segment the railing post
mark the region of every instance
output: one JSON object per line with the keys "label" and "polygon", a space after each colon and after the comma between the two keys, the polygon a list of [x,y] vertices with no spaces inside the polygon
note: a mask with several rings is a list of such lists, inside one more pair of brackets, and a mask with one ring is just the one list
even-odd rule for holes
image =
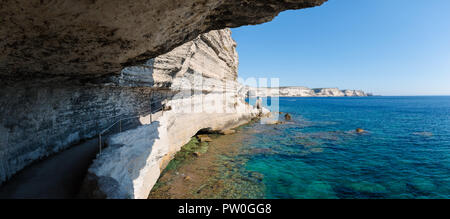
{"label": "railing post", "polygon": [[102,143],[101,134],[99,134],[99,153],[101,153],[102,147]]}
{"label": "railing post", "polygon": [[163,102],[168,102],[166,101],[167,95],[167,93],[164,93],[164,97],[162,98],[161,105],[162,117],[164,114],[164,108],[165,104],[164,106]]}
{"label": "railing post", "polygon": [[152,108],[152,104],[153,96],[153,92],[152,90],[150,97],[150,125],[152,122],[152,111],[153,113]]}

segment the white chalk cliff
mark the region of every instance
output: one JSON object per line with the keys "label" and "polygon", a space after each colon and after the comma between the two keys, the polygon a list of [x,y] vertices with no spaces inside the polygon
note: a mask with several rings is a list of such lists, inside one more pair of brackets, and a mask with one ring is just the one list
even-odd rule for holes
{"label": "white chalk cliff", "polygon": [[126,68],[117,79],[120,84],[134,86],[138,83],[148,82],[154,89],[162,89],[168,87],[174,95],[165,102],[165,108],[172,109],[153,116],[154,121],[150,125],[148,117],[142,117],[143,126],[115,135],[108,139],[108,147],[97,158],[89,171],[87,182],[96,184],[95,197],[118,198],[147,198],[152,187],[156,182],[161,171],[178,151],[200,130],[205,129],[216,131],[229,129],[244,124],[260,114],[259,110],[245,103],[245,89],[236,81],[237,75],[238,58],[236,50],[236,44],[231,37],[231,30],[225,29],[204,34],[164,55],[151,60],[146,65]]}
{"label": "white chalk cliff", "polygon": [[319,88],[311,89],[307,87],[286,87],[260,88],[246,87],[248,95],[253,96],[258,96],[263,97],[267,96],[292,97],[343,97],[345,96],[350,97],[361,96],[359,97],[365,96],[369,96],[372,94],[367,94],[363,91],[357,90],[341,90],[337,88]]}

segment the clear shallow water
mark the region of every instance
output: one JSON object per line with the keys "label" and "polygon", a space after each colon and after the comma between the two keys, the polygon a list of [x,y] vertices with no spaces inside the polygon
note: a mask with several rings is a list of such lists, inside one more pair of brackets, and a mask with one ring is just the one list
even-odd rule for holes
{"label": "clear shallow water", "polygon": [[[293,117],[293,123],[274,126],[256,124],[245,129],[252,136],[244,143],[242,155],[247,162],[240,168],[247,172],[256,172],[263,175],[262,181],[265,198],[450,198],[450,97],[365,97],[361,98],[280,98],[280,111],[290,113]],[[356,128],[362,128],[368,132],[364,134],[354,133]]]}

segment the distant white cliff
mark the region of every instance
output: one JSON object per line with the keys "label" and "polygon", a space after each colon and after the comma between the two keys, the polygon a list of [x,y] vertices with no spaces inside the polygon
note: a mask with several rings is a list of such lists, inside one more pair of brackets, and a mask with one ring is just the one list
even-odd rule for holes
{"label": "distant white cliff", "polygon": [[316,88],[312,89],[305,87],[300,86],[298,87],[284,87],[264,88],[260,88],[246,87],[248,96],[258,96],[263,97],[268,96],[291,97],[355,97],[372,96],[372,94],[359,90],[341,90],[337,88]]}

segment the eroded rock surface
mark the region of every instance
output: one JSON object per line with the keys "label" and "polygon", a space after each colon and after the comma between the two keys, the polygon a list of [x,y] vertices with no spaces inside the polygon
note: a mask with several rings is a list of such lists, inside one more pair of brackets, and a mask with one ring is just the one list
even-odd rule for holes
{"label": "eroded rock surface", "polygon": [[[131,75],[137,77],[141,74],[148,79],[150,74],[153,78],[151,84],[160,89],[167,87],[173,92],[178,92],[165,104],[172,109],[163,113],[152,123],[111,137],[108,141],[110,146],[95,160],[93,165],[89,170],[87,184],[98,184],[98,190],[93,191],[92,194],[103,194],[99,197],[116,198],[146,198],[158,178],[161,171],[178,151],[200,130],[207,130],[219,132],[241,125],[260,115],[261,111],[245,103],[245,88],[236,81],[238,60],[235,48],[237,44],[232,40],[230,30],[226,29],[204,34],[189,42],[165,54],[151,60],[144,65],[125,69],[121,76],[113,78],[125,86],[136,86],[136,82],[142,81],[137,78],[126,78]],[[208,141],[211,139],[200,135],[201,141]],[[89,180],[97,180],[93,183]]]}
{"label": "eroded rock surface", "polygon": [[[238,63],[233,43],[223,36],[221,42],[215,35],[228,34],[226,30],[199,36],[211,30],[267,22],[274,18],[280,11],[318,6],[327,0],[184,0],[95,0],[5,0],[0,2],[0,97],[0,184],[30,163],[60,151],[84,139],[93,137],[116,121],[117,117],[134,116],[148,117],[149,99],[169,99],[178,93],[189,92],[181,86],[184,81],[193,79],[192,69],[209,68],[214,67],[215,71],[203,71],[205,83],[211,85],[196,91],[211,93],[215,88],[216,80],[231,80],[236,78],[237,70],[226,72]],[[193,49],[208,55],[214,54],[218,58],[210,59],[204,63],[192,61],[199,57]],[[186,48],[169,56],[150,59],[170,51],[181,44]],[[232,52],[220,52],[217,48],[228,48]],[[132,123],[138,125],[143,123],[140,119],[135,119]],[[201,40],[197,43],[189,42],[194,39]],[[166,109],[177,108],[168,104]],[[204,103],[205,108],[214,107]],[[139,65],[133,69],[124,68]],[[190,72],[185,75],[179,72]]]}
{"label": "eroded rock surface", "polygon": [[85,76],[90,78],[108,74],[118,74],[123,67],[136,65],[144,63],[149,59],[165,53],[182,44],[196,38],[199,34],[227,27],[235,27],[252,24],[257,24],[270,21],[282,10],[307,8],[320,5],[327,0],[168,0],[17,0],[5,0],[0,2],[1,23],[0,28],[0,77],[18,80],[34,80],[52,77],[78,77]]}

